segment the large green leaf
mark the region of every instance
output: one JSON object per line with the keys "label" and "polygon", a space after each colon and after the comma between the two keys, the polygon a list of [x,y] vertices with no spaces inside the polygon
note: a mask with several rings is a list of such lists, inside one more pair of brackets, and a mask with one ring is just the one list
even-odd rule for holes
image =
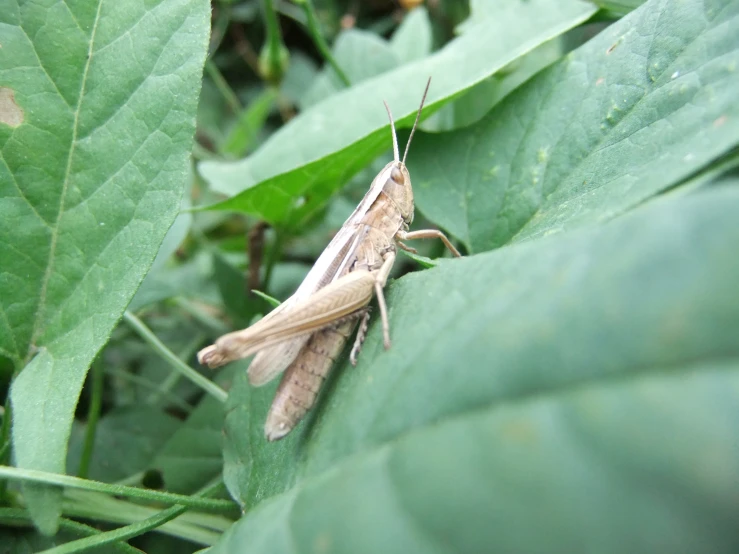
{"label": "large green leaf", "polygon": [[[562,38],[558,37],[545,43],[511,63],[500,71],[472,87],[458,98],[444,106],[421,124],[420,129],[432,132],[442,132],[466,127],[482,119],[493,107],[511,92],[544,68],[558,60],[562,55]],[[414,154],[409,159],[415,158],[416,144],[413,148]]]}
{"label": "large green leaf", "polygon": [[227,401],[226,412],[224,451],[224,480],[231,494],[244,508],[255,505],[264,498],[283,491],[291,473],[296,454],[294,437],[272,450],[264,448],[264,417],[273,399],[277,383],[261,388],[254,388],[249,386],[246,375],[246,363],[238,361],[234,382]]}
{"label": "large green leaf", "polygon": [[402,66],[331,96],[295,118],[277,132],[253,155],[240,162],[203,161],[198,168],[214,189],[233,197],[215,206],[221,209],[241,210],[258,216],[274,224],[298,226],[323,203],[336,189],[390,146],[389,124],[381,100],[386,99],[393,111],[399,127],[409,126],[418,107],[421,93],[429,76],[435,77],[426,102],[430,111],[484,79],[502,67],[539,45],[587,19],[596,10],[592,5],[576,0],[507,0],[494,17],[479,19],[473,28],[433,55]]}
{"label": "large green leaf", "polygon": [[[117,2],[22,2],[3,0],[0,4],[0,83],[7,92],[0,101],[18,117],[9,124],[4,116],[0,128],[0,255],[3,264],[0,282],[0,352],[23,371],[12,386],[14,459],[18,467],[64,472],[66,446],[78,395],[89,364],[106,339],[148,269],[165,234],[177,214],[187,174],[199,82],[207,41],[210,5],[204,1],[164,0],[146,5],[128,0]],[[27,485],[25,500],[42,532],[54,532],[59,511],[59,491]]]}
{"label": "large green leaf", "polygon": [[[737,509],[739,453],[735,447],[735,422],[739,416],[739,295],[739,258],[727,254],[739,250],[739,190],[736,185],[662,199],[604,226],[572,232],[440,264],[437,268],[404,277],[390,287],[388,300],[394,348],[384,352],[379,324],[371,328],[358,366],[340,371],[311,420],[283,443],[251,440],[253,463],[231,487],[249,507],[259,498],[258,485],[280,479],[286,492],[255,506],[211,552],[488,552],[651,551],[731,552],[738,547],[733,515]],[[226,433],[257,435],[234,414]]]}
{"label": "large green leaf", "polygon": [[462,240],[473,251],[486,250],[508,242],[522,240],[607,219],[682,181],[739,143],[739,105],[735,100],[739,84],[739,3],[729,0],[706,2],[654,1],[617,23],[509,96],[474,127],[441,135],[418,135],[408,162],[414,184],[417,206],[424,214]]}

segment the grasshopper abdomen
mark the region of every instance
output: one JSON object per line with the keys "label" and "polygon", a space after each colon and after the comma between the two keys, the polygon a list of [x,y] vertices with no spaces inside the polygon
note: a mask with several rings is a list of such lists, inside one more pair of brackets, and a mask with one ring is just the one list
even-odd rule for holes
{"label": "grasshopper abdomen", "polygon": [[354,318],[335,327],[316,332],[305,345],[298,356],[286,370],[280,383],[266,419],[264,430],[266,438],[271,441],[279,440],[291,431],[313,405],[327,375],[354,330],[357,322]]}

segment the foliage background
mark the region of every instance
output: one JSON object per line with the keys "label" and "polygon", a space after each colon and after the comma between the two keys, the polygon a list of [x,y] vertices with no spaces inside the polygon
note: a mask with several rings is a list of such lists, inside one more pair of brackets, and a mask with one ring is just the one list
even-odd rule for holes
{"label": "foliage background", "polygon": [[[0,4],[0,368],[4,392],[0,552],[127,550],[121,538],[148,552],[231,552],[736,551],[738,331],[739,327],[737,190],[739,5],[735,0],[614,2],[532,0],[407,2],[367,1],[274,2],[278,35],[262,2],[164,0],[150,3],[21,3],[3,0]],[[215,375],[198,368],[194,353],[223,332],[246,325],[271,307],[253,288],[282,300],[290,295],[386,161],[391,143],[383,99],[391,105],[404,145],[428,75],[433,76],[422,124],[408,156],[417,205],[416,229],[439,225],[466,251],[465,259],[445,260],[439,244],[421,244],[421,257],[400,257],[387,292],[394,346],[386,353],[373,323],[356,369],[340,361],[312,413],[286,440],[270,445],[261,430],[276,384],[251,390],[240,362]]]}

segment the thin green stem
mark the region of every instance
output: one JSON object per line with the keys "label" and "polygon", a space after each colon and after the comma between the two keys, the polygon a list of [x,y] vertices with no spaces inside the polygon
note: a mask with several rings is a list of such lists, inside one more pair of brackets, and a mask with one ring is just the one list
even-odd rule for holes
{"label": "thin green stem", "polygon": [[[67,489],[64,494],[64,502],[62,508],[62,512],[65,517],[83,518],[99,522],[121,525],[128,525],[142,521],[159,513],[163,507],[152,507],[125,500],[116,499],[100,493]],[[215,543],[220,535],[233,524],[233,519],[218,515],[209,514],[199,511],[189,511],[157,528],[158,532],[204,545],[211,545]],[[234,516],[239,513],[234,511]]]}
{"label": "thin green stem", "polygon": [[183,362],[168,348],[164,345],[144,323],[129,311],[125,311],[123,318],[137,333],[146,342],[166,361],[177,371],[182,375],[222,402],[225,402],[227,398],[227,393],[213,382],[203,376]]}
{"label": "thin green stem", "polygon": [[265,20],[268,44],[272,45],[276,47],[282,43],[281,37],[281,33],[278,22],[276,11],[272,0],[263,0],[263,8]]}
{"label": "thin green stem", "polygon": [[174,301],[176,305],[197,321],[218,334],[224,334],[231,330],[228,326],[226,326],[223,322],[207,313],[196,304],[184,297],[176,297]]}
{"label": "thin green stem", "polygon": [[4,459],[10,451],[10,443],[9,441],[0,445],[0,459]]}
{"label": "thin green stem", "polygon": [[287,66],[289,53],[287,49],[284,45],[273,0],[263,0],[263,9],[265,21],[266,37],[267,41],[260,54],[260,71],[267,81],[274,83],[280,82]]}
{"label": "thin green stem", "polygon": [[302,7],[306,17],[309,32],[317,48],[326,61],[333,69],[346,87],[351,86],[351,82],[341,68],[333,56],[327,43],[321,31],[319,23],[311,0],[293,0]]}
{"label": "thin green stem", "polygon": [[231,22],[231,5],[227,2],[219,2],[213,12],[214,18],[211,28],[211,38],[208,55],[210,59],[220,46],[220,45]]}
{"label": "thin green stem", "polygon": [[[12,417],[12,408],[10,399],[10,395],[8,393],[4,407],[2,426],[0,433],[0,465],[5,465],[9,463],[9,458],[11,438],[10,434]],[[3,481],[0,481],[0,501],[5,503],[7,491],[7,482]]]}
{"label": "thin green stem", "polygon": [[[114,523],[129,524],[149,517],[160,511],[162,507],[153,507],[135,502],[114,498],[105,494],[83,490],[67,489],[64,493],[63,513],[80,517],[88,517],[92,519]],[[177,527],[181,530],[189,527],[222,533],[232,524],[234,520],[219,514],[212,514],[199,511],[189,511],[167,527]],[[238,516],[239,511],[234,504],[233,516]],[[193,538],[189,535],[181,534],[176,535],[185,538]]]}
{"label": "thin green stem", "polygon": [[[22,527],[26,527],[33,528],[33,522],[31,518],[25,510],[16,508],[0,508],[0,523],[7,526]],[[70,531],[86,537],[102,535],[101,531],[88,525],[73,521],[62,517],[59,521],[59,527],[64,530]],[[111,545],[117,551],[129,554],[141,554],[139,550],[123,542],[114,541]]]}
{"label": "thin green stem", "polygon": [[[128,381],[144,388],[154,391],[159,391],[159,384],[138,375],[125,371],[111,368],[106,370],[106,374],[122,380]],[[193,407],[185,401],[172,393],[166,393],[165,398],[174,406],[188,414],[193,411]]]}
{"label": "thin green stem", "polygon": [[[43,551],[43,554],[70,554],[87,550],[117,541],[126,540],[157,528],[184,513],[189,508],[184,505],[175,505],[156,514],[142,521],[111,531],[100,534],[96,536],[77,540]],[[195,496],[199,497],[211,495],[221,490],[222,484],[219,479],[217,483],[210,485]]]}
{"label": "thin green stem", "polygon": [[274,267],[279,259],[284,241],[284,232],[277,228],[275,228],[275,238],[272,247],[269,251],[267,257],[265,270],[265,274],[263,282],[262,288],[266,294],[269,290],[270,283]]}
{"label": "thin green stem", "polygon": [[[196,141],[193,143],[192,154],[193,158],[197,161],[206,160],[217,158],[217,155],[204,147]],[[190,211],[196,211],[194,210],[187,210]]]}
{"label": "thin green stem", "polygon": [[[171,372],[160,384],[156,386],[154,392],[144,401],[148,405],[156,405],[163,396],[174,396],[171,391],[181,378],[180,372]],[[179,352],[178,359],[189,359],[195,352],[198,347],[206,337],[203,333],[199,333]]]}
{"label": "thin green stem", "polygon": [[213,61],[209,59],[205,64],[205,70],[231,109],[236,114],[240,114],[243,108],[237,96],[230,87]]}
{"label": "thin green stem", "polygon": [[157,502],[179,504],[210,511],[223,512],[233,511],[234,506],[233,502],[224,500],[213,500],[178,494],[121,485],[109,484],[91,480],[81,479],[77,477],[34,470],[24,469],[7,466],[0,466],[0,478],[11,480],[46,484],[105,493],[117,496],[136,498]]}
{"label": "thin green stem", "polygon": [[0,459],[0,463],[7,463],[5,446],[10,444],[10,434],[12,415],[12,407],[10,401],[10,394],[8,394],[3,410],[2,419],[3,417],[2,427],[0,433],[0,445],[3,449],[3,453]]}
{"label": "thin green stem", "polygon": [[87,478],[91,460],[93,455],[95,438],[97,426],[101,412],[104,380],[104,376],[102,363],[99,358],[92,363],[91,374],[92,390],[85,432],[85,436],[81,458],[77,474],[81,478]]}

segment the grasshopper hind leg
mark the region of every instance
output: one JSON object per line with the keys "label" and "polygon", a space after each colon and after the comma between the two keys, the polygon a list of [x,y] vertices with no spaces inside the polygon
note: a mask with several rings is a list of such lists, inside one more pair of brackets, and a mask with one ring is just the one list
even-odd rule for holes
{"label": "grasshopper hind leg", "polygon": [[357,366],[357,357],[361,350],[362,345],[366,337],[369,324],[370,314],[370,310],[367,309],[360,322],[355,341],[350,354],[350,362],[353,366]]}
{"label": "grasshopper hind leg", "polygon": [[351,335],[360,317],[366,318],[367,309],[363,308],[343,318],[331,325],[313,334],[303,347],[295,359],[286,370],[267,416],[264,429],[267,440],[276,441],[287,435],[313,406],[326,377]]}

